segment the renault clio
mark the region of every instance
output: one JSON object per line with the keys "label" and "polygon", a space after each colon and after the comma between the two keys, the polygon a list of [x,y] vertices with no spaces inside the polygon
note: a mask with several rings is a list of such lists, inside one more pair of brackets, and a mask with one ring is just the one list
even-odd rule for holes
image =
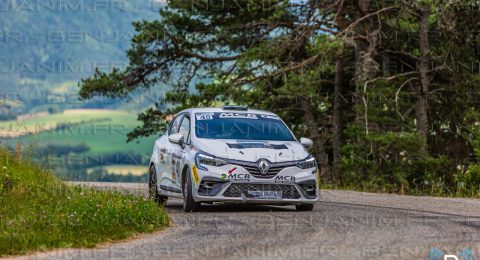
{"label": "renault clio", "polygon": [[183,209],[188,212],[200,210],[201,203],[223,202],[254,203],[277,205],[295,205],[298,211],[311,211],[318,196],[318,177],[316,159],[305,149],[313,145],[311,139],[301,138],[299,142],[280,117],[272,113],[239,106],[226,106],[222,108],[195,108],[182,111],[175,115],[164,134],[155,141],[149,169],[149,195],[160,203],[165,203],[168,197],[183,198]]}

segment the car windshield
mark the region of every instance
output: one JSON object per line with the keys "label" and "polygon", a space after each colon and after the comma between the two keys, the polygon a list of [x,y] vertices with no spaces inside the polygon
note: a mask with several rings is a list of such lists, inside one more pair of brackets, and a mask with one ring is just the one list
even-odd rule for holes
{"label": "car windshield", "polygon": [[260,140],[293,141],[295,140],[293,136],[289,130],[279,117],[272,115],[245,113],[217,112],[210,112],[208,113],[196,113],[195,135],[199,138],[226,139],[253,140]]}

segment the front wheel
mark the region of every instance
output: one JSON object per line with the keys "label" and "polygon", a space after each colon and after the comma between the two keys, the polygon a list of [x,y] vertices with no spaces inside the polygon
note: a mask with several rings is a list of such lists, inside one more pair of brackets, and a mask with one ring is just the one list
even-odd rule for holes
{"label": "front wheel", "polygon": [[153,165],[150,167],[149,174],[149,198],[154,200],[155,201],[160,205],[165,205],[167,201],[168,197],[167,196],[163,196],[159,194],[157,186],[157,177],[155,168]]}
{"label": "front wheel", "polygon": [[305,204],[307,203],[304,204],[296,205],[296,210],[299,211],[312,211],[314,207],[314,204],[313,203],[309,204]]}
{"label": "front wheel", "polygon": [[183,181],[183,207],[184,211],[189,212],[195,212],[199,211],[201,203],[199,202],[194,201],[192,191],[193,187],[192,182],[192,177],[189,169],[188,168],[187,173],[185,177],[187,179]]}

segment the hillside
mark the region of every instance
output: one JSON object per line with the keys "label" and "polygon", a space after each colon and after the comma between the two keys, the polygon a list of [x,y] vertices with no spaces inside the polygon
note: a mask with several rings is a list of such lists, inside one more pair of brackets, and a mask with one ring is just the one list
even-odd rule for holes
{"label": "hillside", "polygon": [[158,11],[162,4],[154,1],[98,1],[90,0],[86,1],[4,1],[0,3],[2,31],[0,31],[0,93],[0,119],[12,119],[17,115],[35,111],[41,111],[83,107],[104,107],[115,108],[119,106],[130,108],[141,108],[153,102],[137,102],[133,104],[122,104],[118,101],[105,99],[86,102],[79,102],[77,95],[77,82],[82,78],[90,76],[96,67],[106,70],[124,66],[127,62],[125,52],[130,44],[130,39],[134,33],[132,21],[159,19]]}

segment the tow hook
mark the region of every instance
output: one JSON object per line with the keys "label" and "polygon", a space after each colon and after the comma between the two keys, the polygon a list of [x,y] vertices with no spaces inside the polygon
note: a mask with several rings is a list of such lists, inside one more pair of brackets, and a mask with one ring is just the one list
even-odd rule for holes
{"label": "tow hook", "polygon": [[241,193],[242,204],[243,202],[244,204],[247,200],[247,197],[243,194],[245,193]]}

